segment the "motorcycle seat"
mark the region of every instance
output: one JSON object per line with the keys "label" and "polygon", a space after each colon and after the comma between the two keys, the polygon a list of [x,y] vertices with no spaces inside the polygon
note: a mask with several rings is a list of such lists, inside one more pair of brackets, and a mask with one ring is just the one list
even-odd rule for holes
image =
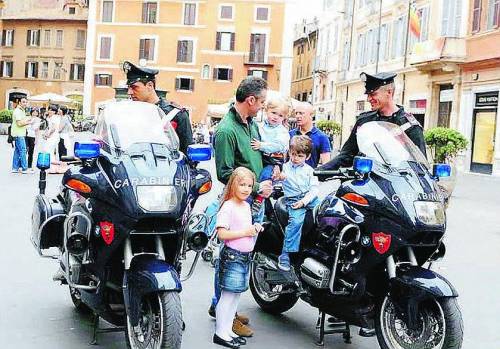
{"label": "motorcycle seat", "polygon": [[[289,217],[287,207],[285,203],[285,198],[281,196],[276,202],[274,206],[277,217],[280,224],[284,229],[288,225],[288,221]],[[307,235],[312,229],[314,225],[315,221],[315,217],[316,210],[307,210],[302,229],[302,238]]]}

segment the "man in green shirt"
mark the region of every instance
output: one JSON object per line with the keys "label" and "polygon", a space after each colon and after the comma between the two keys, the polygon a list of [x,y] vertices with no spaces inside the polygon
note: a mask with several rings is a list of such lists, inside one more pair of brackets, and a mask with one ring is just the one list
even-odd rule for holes
{"label": "man in green shirt", "polygon": [[[215,138],[215,157],[217,177],[222,183],[227,184],[231,174],[238,167],[245,167],[252,171],[258,179],[263,167],[261,151],[252,149],[250,142],[254,139],[260,139],[258,128],[253,118],[257,115],[259,110],[263,109],[267,93],[267,84],[265,80],[255,77],[248,77],[239,84],[236,93],[236,100],[217,127]],[[239,336],[251,337],[253,332],[248,326],[248,317],[241,314],[236,314],[233,324],[232,331]],[[214,280],[215,293],[209,311],[209,316],[216,317],[216,308],[221,292],[219,285],[218,268],[218,262],[216,262]],[[272,182],[268,180],[257,184],[254,188],[254,193],[258,193],[267,199],[272,193]]]}
{"label": "man in green shirt", "polygon": [[17,173],[21,167],[23,173],[28,173],[27,165],[27,151],[25,139],[27,125],[31,124],[32,120],[31,117],[26,116],[26,109],[28,102],[26,98],[21,98],[18,104],[13,113],[11,129],[11,135],[14,140],[14,149],[12,167],[12,173]]}

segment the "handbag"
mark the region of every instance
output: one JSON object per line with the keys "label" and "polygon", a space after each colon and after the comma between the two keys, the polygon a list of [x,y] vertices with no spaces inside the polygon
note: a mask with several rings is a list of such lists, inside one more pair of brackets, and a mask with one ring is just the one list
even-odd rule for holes
{"label": "handbag", "polygon": [[11,144],[14,142],[14,138],[11,134],[11,126],[8,126],[8,132],[7,141],[10,145]]}

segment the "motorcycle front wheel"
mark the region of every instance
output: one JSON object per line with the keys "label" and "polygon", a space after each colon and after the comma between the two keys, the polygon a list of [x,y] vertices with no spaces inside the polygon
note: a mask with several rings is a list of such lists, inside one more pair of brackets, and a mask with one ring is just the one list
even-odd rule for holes
{"label": "motorcycle front wheel", "polygon": [[408,328],[404,318],[397,309],[390,296],[386,296],[379,306],[375,323],[377,338],[382,349],[460,349],[463,339],[463,325],[461,313],[456,298],[450,298],[430,299],[418,305],[417,325],[415,329]]}
{"label": "motorcycle front wheel", "polygon": [[250,269],[250,289],[254,299],[263,310],[268,313],[277,315],[287,311],[293,307],[299,299],[294,293],[288,293],[275,295],[271,295],[265,291],[263,285],[265,281],[261,275],[257,266],[256,263],[252,263]]}
{"label": "motorcycle front wheel", "polygon": [[128,315],[125,330],[127,347],[131,349],[180,349],[182,340],[182,329],[183,325],[182,316],[182,310],[180,296],[178,292],[171,291],[145,295],[141,301],[139,320],[139,325],[134,329],[131,325]]}

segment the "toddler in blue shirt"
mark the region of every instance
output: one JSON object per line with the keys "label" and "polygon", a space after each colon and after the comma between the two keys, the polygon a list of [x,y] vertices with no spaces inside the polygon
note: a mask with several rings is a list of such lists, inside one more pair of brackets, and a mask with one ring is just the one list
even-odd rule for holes
{"label": "toddler in blue shirt", "polygon": [[304,221],[306,210],[313,209],[319,202],[318,197],[318,179],[313,174],[313,168],[304,162],[311,156],[312,148],[312,143],[309,137],[302,135],[292,137],[289,150],[290,160],[283,165],[282,172],[274,177],[275,179],[283,181],[283,189],[289,216],[288,224],[285,230],[285,238],[282,253],[279,257],[278,262],[278,266],[281,270],[290,271],[290,260],[289,253],[298,252],[300,246],[301,232]]}
{"label": "toddler in blue shirt", "polygon": [[270,180],[275,170],[275,166],[283,164],[288,149],[290,138],[288,130],[284,125],[286,122],[290,109],[289,103],[281,96],[277,96],[268,98],[265,109],[266,119],[259,129],[261,140],[253,139],[251,142],[252,149],[263,152],[263,157],[264,167],[259,177],[259,182],[266,180]]}

